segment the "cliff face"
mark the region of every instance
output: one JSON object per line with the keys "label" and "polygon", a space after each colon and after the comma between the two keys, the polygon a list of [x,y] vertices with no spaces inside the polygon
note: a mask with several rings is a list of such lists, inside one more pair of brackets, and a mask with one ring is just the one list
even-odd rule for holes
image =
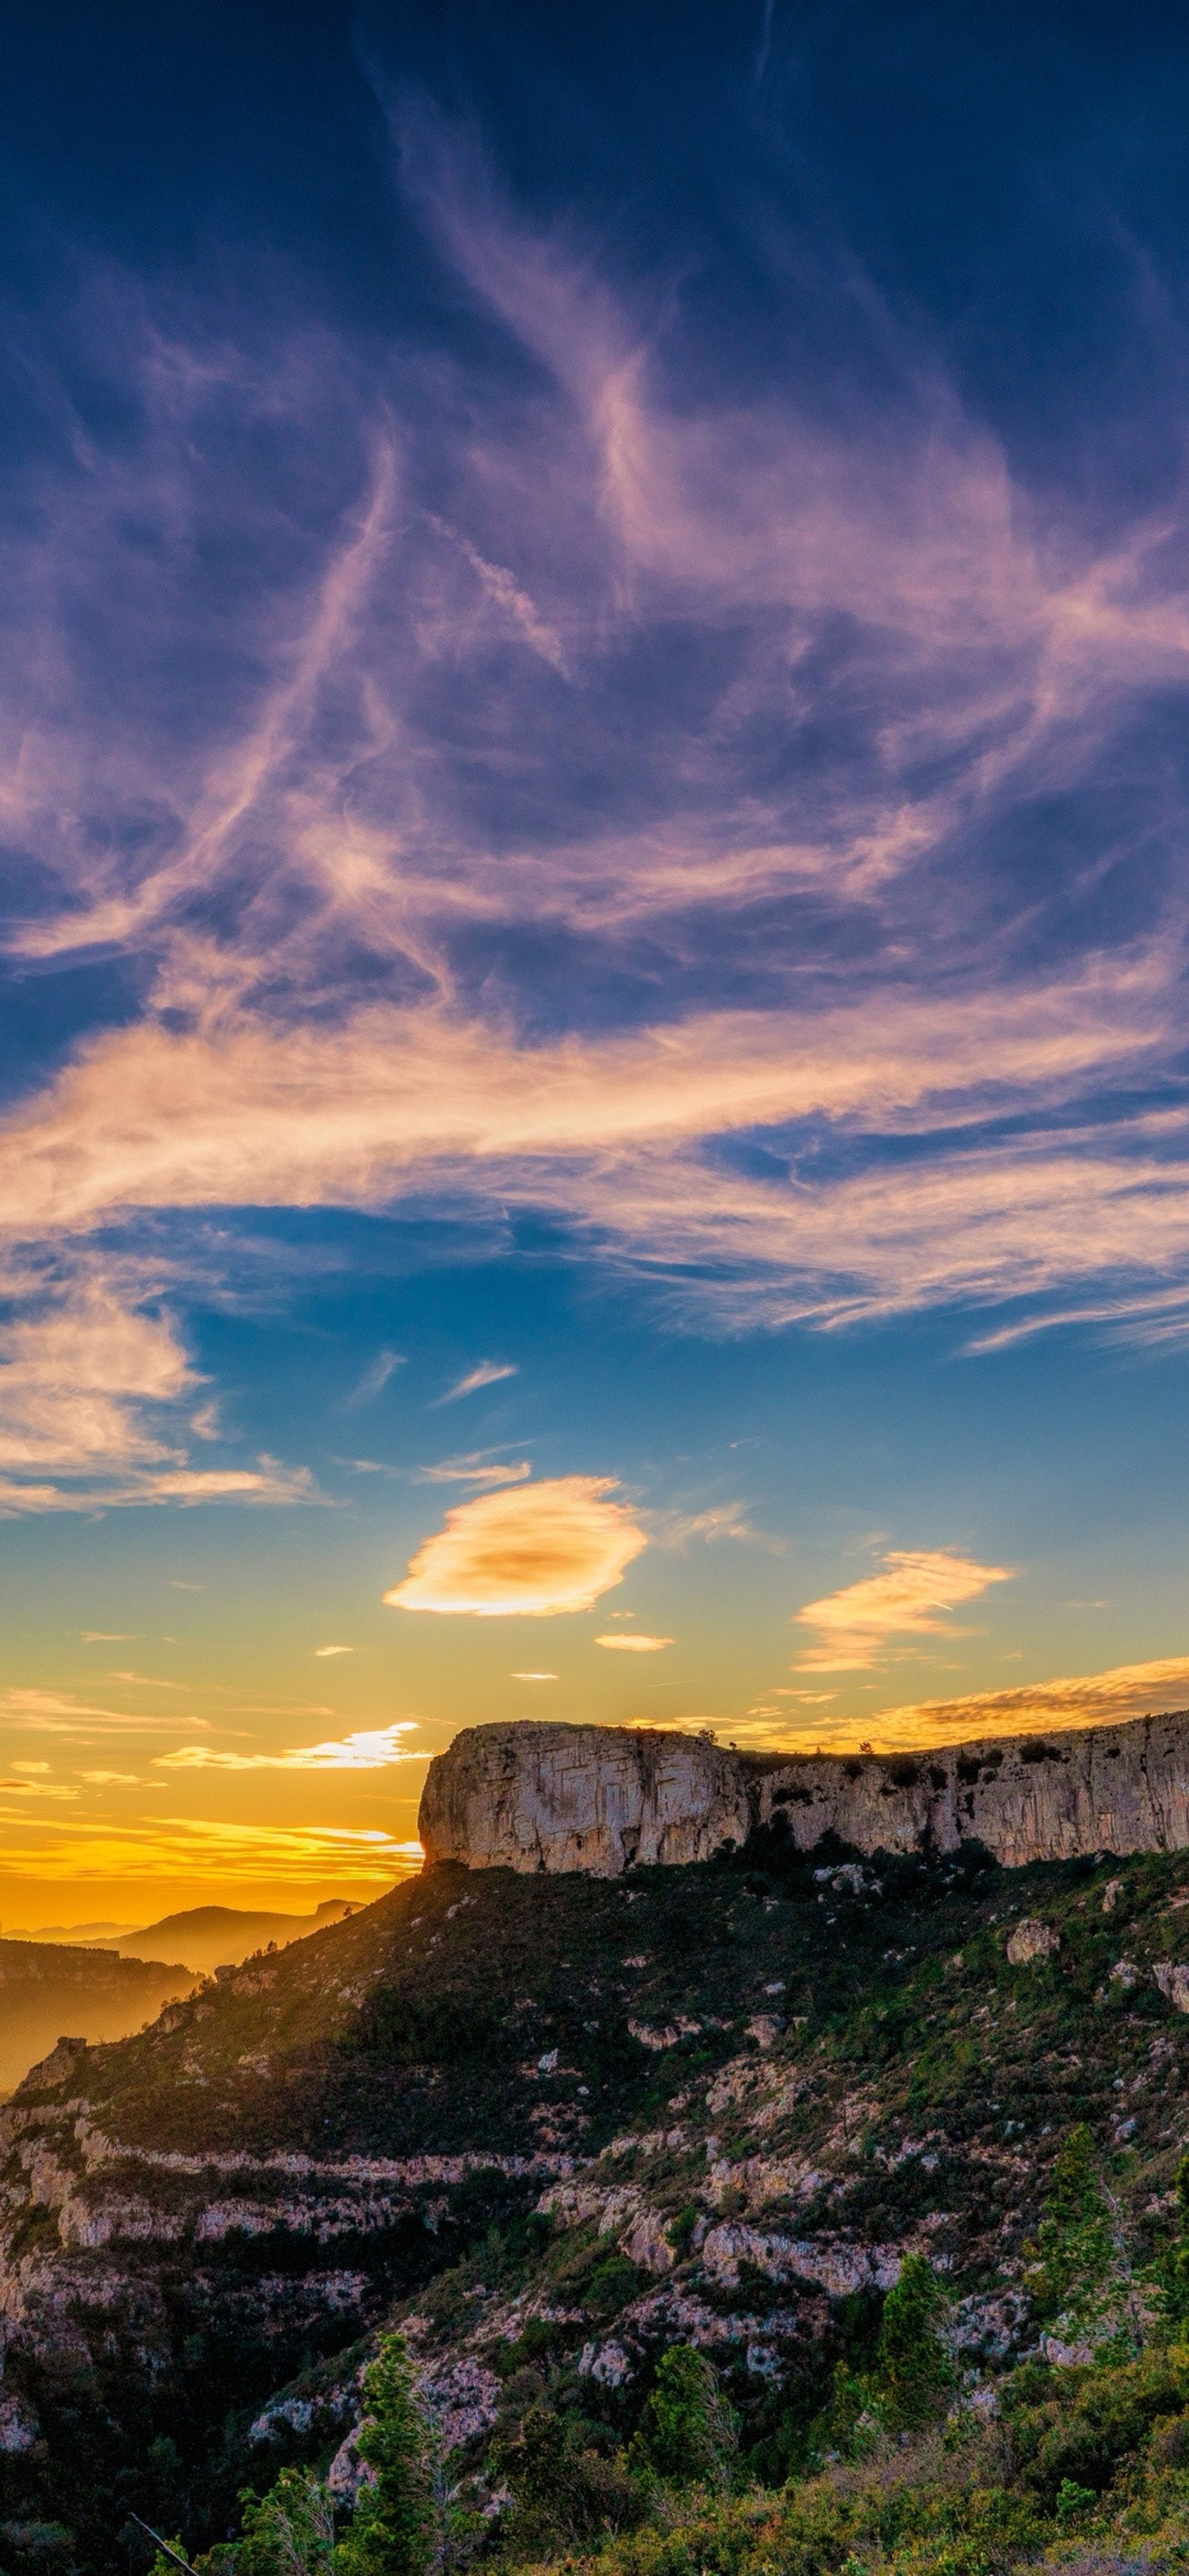
{"label": "cliff face", "polygon": [[429,1860],[455,1859],[472,1867],[617,1876],[635,1863],[687,1863],[742,1844],[752,1830],[782,1819],[796,1848],[808,1851],[828,1832],[864,1852],[949,1852],[976,1840],[1006,1866],[1073,1858],[1103,1850],[1121,1853],[1189,1848],[1189,1712],[1179,1712],[1106,1728],[944,1747],[928,1755],[758,1756],[726,1751],[699,1737],[527,1722],[466,1729],[430,1766],[420,1811],[420,1836]]}
{"label": "cliff face", "polygon": [[457,1859],[473,1867],[507,1866],[525,1872],[581,1870],[599,1877],[615,1877],[634,1862],[679,1864],[707,1860],[721,1847],[745,1840],[750,1822],[745,1760],[697,1737],[528,1722],[490,1725],[464,1730],[430,1766],[420,1808],[419,1832],[428,1860]]}
{"label": "cliff face", "polygon": [[[125,2509],[162,2527],[186,2490],[188,2554],[224,2535],[245,2477],[265,2486],[285,2458],[323,2463],[357,2419],[360,2340],[393,2315],[411,2336],[444,2444],[467,2443],[466,2473],[547,2384],[618,2441],[634,2428],[663,2348],[690,2340],[713,2357],[751,2438],[766,2440],[789,2406],[806,2423],[827,2400],[857,2292],[888,2286],[906,2252],[923,2252],[943,2270],[966,2365],[1035,2346],[1023,2270],[1052,2158],[1072,2121],[1089,2121],[1104,2151],[1131,2149],[1114,2174],[1131,2282],[1166,2244],[1176,2170],[1189,2139],[1189,1853],[1038,1868],[1014,1882],[976,1851],[884,1871],[771,1839],[725,1859],[623,1875],[623,1831],[604,1785],[573,1831],[604,1836],[605,1874],[435,1866],[355,1916],[167,2007],[149,2029],[111,2046],[62,2041],[0,2112],[0,2524],[71,2527],[73,2563],[97,2576],[126,2576]],[[648,1806],[636,1850],[680,1854],[717,1833],[728,1791],[747,1780],[739,1827],[787,1782],[788,1764],[746,1765],[670,1736],[643,1747]],[[819,1830],[812,1807],[793,1808],[796,1831]]]}

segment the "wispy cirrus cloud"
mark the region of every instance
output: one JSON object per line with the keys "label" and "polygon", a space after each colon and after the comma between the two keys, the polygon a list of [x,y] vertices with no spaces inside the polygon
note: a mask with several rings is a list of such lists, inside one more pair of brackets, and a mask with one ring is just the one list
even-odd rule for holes
{"label": "wispy cirrus cloud", "polygon": [[343,1738],[271,1752],[243,1753],[202,1744],[181,1746],[172,1752],[153,1757],[154,1767],[171,1770],[209,1769],[240,1773],[266,1771],[352,1772],[382,1769],[419,1756],[402,1740],[417,1729],[417,1721],[394,1722],[381,1729],[357,1730]]}
{"label": "wispy cirrus cloud", "polygon": [[532,1467],[527,1459],[508,1461],[487,1452],[477,1452],[419,1468],[416,1472],[416,1481],[423,1483],[466,1484],[482,1487],[495,1487],[524,1482],[531,1477]]}
{"label": "wispy cirrus cloud", "polygon": [[[978,1346],[1061,1319],[1151,1340],[1183,1332],[1189,1313],[1189,1119],[1179,1081],[1186,916],[1176,868],[1186,816],[1169,763],[1145,755],[1146,728],[1189,691],[1185,499],[1089,520],[1074,496],[1027,487],[997,438],[846,258],[798,247],[798,295],[845,322],[856,382],[845,404],[709,365],[714,324],[666,279],[643,289],[576,217],[530,223],[470,136],[409,100],[393,120],[406,201],[486,329],[433,369],[395,371],[299,314],[265,332],[225,303],[157,311],[148,290],[105,276],[76,318],[92,365],[121,385],[122,441],[89,436],[87,470],[40,464],[5,598],[4,814],[30,858],[6,953],[19,966],[136,958],[139,1009],[79,1021],[73,1051],[48,1053],[3,1126],[0,1238],[64,1262],[60,1307],[31,1285],[0,1370],[0,1510],[309,1499],[309,1476],[264,1460],[197,1468],[180,1412],[198,1391],[181,1333],[131,1278],[104,1318],[80,1248],[198,1208],[541,1209],[611,1269],[660,1286],[675,1311],[727,1331],[797,1320],[825,1329],[929,1306],[979,1311]],[[498,1382],[486,1361],[440,1400]],[[386,1349],[354,1399],[380,1392]]]}
{"label": "wispy cirrus cloud", "polygon": [[955,1638],[964,1632],[954,1627],[948,1613],[1010,1577],[1013,1569],[984,1565],[948,1549],[887,1552],[881,1571],[801,1607],[795,1614],[796,1624],[816,1633],[816,1641],[797,1656],[797,1670],[823,1673],[874,1669],[886,1660],[896,1639]]}
{"label": "wispy cirrus cloud", "polygon": [[47,1687],[10,1685],[0,1690],[0,1722],[34,1734],[59,1734],[94,1740],[112,1733],[136,1736],[168,1735],[209,1730],[212,1721],[192,1713],[154,1713],[121,1709],[79,1698],[76,1693]]}
{"label": "wispy cirrus cloud", "polygon": [[485,1361],[479,1363],[446,1391],[438,1400],[440,1405],[450,1404],[519,1373],[515,1363]]}
{"label": "wispy cirrus cloud", "polygon": [[109,1265],[85,1257],[74,1273],[37,1283],[17,1272],[8,1281],[10,1294],[23,1288],[32,1308],[0,1327],[0,1516],[135,1503],[295,1502],[314,1498],[313,1480],[306,1469],[288,1469],[268,1458],[247,1467],[198,1468],[189,1463],[187,1433],[209,1436],[208,1424],[192,1420],[193,1398],[200,1384],[173,1319],[128,1262]]}

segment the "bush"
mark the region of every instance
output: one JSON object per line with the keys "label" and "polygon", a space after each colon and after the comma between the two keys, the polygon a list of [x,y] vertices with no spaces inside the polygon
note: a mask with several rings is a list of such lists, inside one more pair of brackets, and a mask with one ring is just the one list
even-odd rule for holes
{"label": "bush", "polygon": [[542,2403],[528,2410],[516,2435],[498,2435],[491,2447],[490,2464],[494,2477],[508,2487],[513,2501],[504,2536],[510,2554],[518,2558],[547,2557],[557,2549],[630,2528],[641,2519],[645,2502],[621,2452],[607,2456],[582,2440],[583,2427]]}
{"label": "bush", "polygon": [[1149,2354],[1139,2361],[1112,2368],[1090,2368],[1053,2374],[1050,2393],[1038,2403],[1009,2405],[1007,2420],[1016,2454],[1026,2480],[1051,2505],[1067,2482],[1100,2495],[1109,2485],[1121,2461],[1140,2448],[1154,2425],[1180,2409],[1189,2393],[1189,2374],[1184,2355]]}

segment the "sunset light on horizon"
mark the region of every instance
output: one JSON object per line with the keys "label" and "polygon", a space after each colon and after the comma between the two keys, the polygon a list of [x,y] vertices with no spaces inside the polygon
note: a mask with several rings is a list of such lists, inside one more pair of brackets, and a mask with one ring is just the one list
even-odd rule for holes
{"label": "sunset light on horizon", "polygon": [[939,47],[929,12],[782,7],[674,12],[195,9],[18,13],[5,93],[8,259],[0,439],[3,892],[0,1143],[0,1914],[5,1930],[148,1921],[178,1907],[369,1902],[416,1866],[425,1765],[463,1728],[496,1719],[707,1731],[741,1751],[907,1749],[1189,1707],[1189,1110],[1185,1039],[1189,506],[1184,435],[1183,42],[1070,12],[1028,32],[1005,12]]}

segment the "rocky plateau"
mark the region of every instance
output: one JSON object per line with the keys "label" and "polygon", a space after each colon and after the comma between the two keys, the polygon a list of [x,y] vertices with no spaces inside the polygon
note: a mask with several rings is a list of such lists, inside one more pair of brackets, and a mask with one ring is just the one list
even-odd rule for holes
{"label": "rocky plateau", "polygon": [[446,2442],[481,2491],[489,2439],[547,2392],[626,2436],[666,2343],[689,2340],[715,2355],[755,2457],[778,2461],[910,2252],[924,2252],[948,2288],[955,2355],[974,2390],[1038,2343],[1028,2301],[1028,2247],[1061,2137],[1085,2120],[1108,2162],[1133,2279],[1168,2235],[1175,2168],[1189,2141],[1189,1720],[1178,1715],[1086,1736],[953,1748],[928,1760],[735,1757],[699,1739],[555,1728],[469,1730],[430,1772],[423,1809],[426,1870],[371,1906],[168,2004],[147,2030],[107,2046],[62,2039],[0,2112],[0,2522],[16,2532],[69,2525],[71,2564],[102,2571],[126,2565],[128,2514],[180,2516],[194,2548],[225,2531],[238,2486],[289,2459],[316,2459],[350,2487],[360,2364],[385,2319],[404,2321]]}

